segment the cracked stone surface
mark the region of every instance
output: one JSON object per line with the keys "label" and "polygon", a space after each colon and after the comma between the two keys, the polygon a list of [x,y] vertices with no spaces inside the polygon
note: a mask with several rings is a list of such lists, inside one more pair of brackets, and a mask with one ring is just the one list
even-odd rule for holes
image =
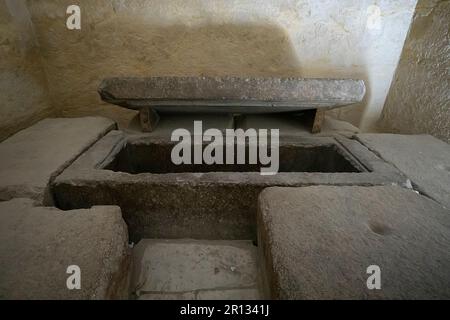
{"label": "cracked stone surface", "polygon": [[87,117],[83,118],[60,118],[46,119],[14,135],[0,144],[0,200],[9,200],[15,198],[30,198],[41,204],[47,205],[53,202],[49,190],[49,184],[53,178],[73,162],[79,155],[107,133],[117,126],[113,121],[105,118],[95,117]]}
{"label": "cracked stone surface", "polygon": [[141,240],[134,250],[133,256],[134,264],[134,271],[132,281],[132,290],[139,299],[150,299],[154,300],[175,299],[191,300],[216,299],[259,299],[259,290],[257,284],[256,248],[251,241],[207,241],[185,240],[147,240]]}
{"label": "cracked stone surface", "polygon": [[[301,188],[267,188],[260,196],[258,219],[260,257],[266,271],[266,286],[272,298],[281,299],[450,299],[450,212],[438,203],[413,191],[396,186],[362,187],[347,187],[317,186]],[[368,290],[367,285],[367,267],[377,265],[381,270],[381,290]]]}
{"label": "cracked stone surface", "polygon": [[[128,232],[119,207],[105,206],[82,210],[63,211],[48,207],[35,207],[31,199],[15,199],[10,201],[0,203],[0,299],[54,299],[58,300],[101,299],[127,299],[129,291],[129,272],[131,259],[128,246]],[[79,266],[81,273],[81,290],[68,290],[66,283],[69,276],[66,269],[73,264]]]}

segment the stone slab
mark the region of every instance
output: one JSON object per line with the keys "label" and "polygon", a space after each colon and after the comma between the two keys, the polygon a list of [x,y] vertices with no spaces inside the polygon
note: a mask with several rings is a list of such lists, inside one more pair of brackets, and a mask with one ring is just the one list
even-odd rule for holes
{"label": "stone slab", "polygon": [[[266,285],[271,297],[277,299],[450,299],[450,211],[434,201],[410,190],[395,186],[373,187],[346,187],[316,186],[303,188],[269,188],[262,192],[259,204],[258,223],[260,258],[264,262]],[[381,290],[368,290],[367,285],[367,268],[372,265],[381,267]]]}
{"label": "stone slab", "polygon": [[411,179],[413,185],[417,190],[439,202],[450,209],[450,145],[440,140],[429,135],[406,135],[384,134],[362,134],[357,136],[360,141],[386,161],[391,163]]}
{"label": "stone slab", "polygon": [[144,107],[153,107],[160,112],[169,110],[177,112],[197,111],[201,112],[208,111],[231,113],[281,112],[322,108],[333,108],[361,102],[365,94],[365,85],[363,80],[341,79],[313,79],[291,78],[251,78],[229,77],[151,77],[147,78],[110,78],[103,81],[98,89],[102,99],[107,102],[131,109],[140,109]]}
{"label": "stone slab", "polygon": [[0,144],[0,200],[9,200],[15,198],[31,198],[41,204],[53,204],[48,188],[50,181],[64,169],[72,163],[79,155],[116,126],[114,122],[106,118],[94,117],[59,119],[46,119],[14,135]]}
{"label": "stone slab", "polygon": [[257,291],[257,281],[256,248],[251,241],[206,241],[184,240],[153,240],[143,239],[134,249],[133,257],[134,263],[134,270],[132,282],[132,290],[138,298],[144,296],[144,299],[180,299],[210,299],[221,297],[225,298],[233,296],[235,298],[249,297]]}
{"label": "stone slab", "polygon": [[[84,299],[128,299],[129,271],[130,257],[129,253],[127,229],[118,207],[96,207],[84,210],[62,211],[55,208],[43,207],[34,207],[32,199],[16,199],[6,202],[0,202],[0,299],[55,299],[59,300]],[[65,272],[70,265],[78,265],[81,270],[81,290],[67,290],[66,281],[70,275]]]}

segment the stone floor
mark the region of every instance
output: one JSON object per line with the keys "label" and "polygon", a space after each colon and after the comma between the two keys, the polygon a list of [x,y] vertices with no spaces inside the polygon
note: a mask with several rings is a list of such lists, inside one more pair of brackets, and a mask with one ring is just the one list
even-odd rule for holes
{"label": "stone floor", "polygon": [[133,261],[134,265],[134,273],[132,277],[132,292],[137,299],[152,299],[157,300],[168,299],[203,300],[227,299],[240,300],[253,300],[261,297],[258,286],[257,277],[258,273],[256,257],[256,248],[251,241],[206,241],[184,240],[142,240],[134,249]]}

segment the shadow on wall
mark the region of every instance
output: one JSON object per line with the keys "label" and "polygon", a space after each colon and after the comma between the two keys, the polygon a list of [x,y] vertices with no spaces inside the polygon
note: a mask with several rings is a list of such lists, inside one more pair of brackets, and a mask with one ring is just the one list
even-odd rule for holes
{"label": "shadow on wall", "polygon": [[46,117],[51,116],[53,112],[49,95],[46,77],[39,50],[34,35],[29,13],[24,0],[0,0],[0,90],[1,94],[0,105],[0,142],[18,131],[25,128]]}
{"label": "shadow on wall", "polygon": [[[70,31],[61,25],[61,17],[34,17],[33,21],[37,28],[50,86],[52,100],[62,116],[82,116],[96,114],[114,119],[124,128],[137,113],[103,103],[96,92],[102,78],[114,76],[211,76],[233,75],[238,76],[283,77],[295,76],[306,77],[358,78],[365,80],[368,91],[367,102],[370,94],[367,72],[360,65],[347,68],[331,68],[327,61],[319,62],[302,66],[300,61],[301,53],[296,51],[286,30],[278,25],[268,23],[220,24],[208,24],[196,26],[176,25],[163,26],[159,25],[151,25],[142,15],[131,19],[129,14],[116,14],[108,18],[100,19],[86,16],[81,31]],[[335,117],[347,119],[358,126],[367,104],[363,103],[359,106],[330,111]]]}
{"label": "shadow on wall", "polygon": [[56,48],[50,47],[56,42],[51,39],[57,35],[46,35],[42,44],[45,49],[43,54],[46,61],[53,99],[64,116],[75,116],[96,114],[106,116],[116,120],[124,126],[135,113],[103,103],[97,95],[97,87],[103,78],[113,76],[160,76],[164,75],[179,76],[218,76],[225,75],[248,76],[301,76],[301,68],[294,49],[286,32],[279,27],[268,25],[206,25],[198,27],[188,27],[181,25],[162,27],[126,22],[110,21],[90,26],[90,32],[68,32],[66,41]]}
{"label": "shadow on wall", "polygon": [[[182,26],[174,26],[163,28],[151,28],[146,30],[145,36],[150,38],[143,40],[138,36],[134,40],[138,48],[142,40],[146,42],[146,46],[142,48],[140,52],[136,52],[128,47],[126,55],[138,63],[143,63],[143,65],[137,65],[136,72],[142,71],[160,75],[238,75],[261,76],[290,76],[300,75],[300,65],[293,47],[287,34],[284,30],[276,26],[260,25],[206,25],[201,27],[189,28]],[[144,70],[140,70],[143,66]]]}

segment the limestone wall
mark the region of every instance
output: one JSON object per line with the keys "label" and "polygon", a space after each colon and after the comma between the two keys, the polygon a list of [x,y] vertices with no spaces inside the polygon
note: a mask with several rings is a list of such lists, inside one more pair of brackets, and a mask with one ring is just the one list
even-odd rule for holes
{"label": "limestone wall", "polygon": [[[99,114],[108,116],[125,125],[132,114],[119,108],[106,105],[99,100],[96,90],[101,79],[110,76],[133,75],[216,75],[338,77],[355,77],[367,80],[368,96],[362,108],[351,108],[340,111],[335,115],[369,130],[380,115],[401,51],[417,0],[258,0],[94,0],[27,0],[42,52],[54,105],[65,116]],[[82,30],[70,32],[66,27],[66,8],[76,2],[82,9]]]}
{"label": "limestone wall", "polygon": [[0,141],[14,133],[51,114],[46,77],[40,56],[37,42],[34,36],[33,29],[28,11],[24,0],[0,0],[0,90],[1,94],[0,105]]}
{"label": "limestone wall", "polygon": [[399,133],[429,133],[450,143],[450,16],[450,1],[428,0],[420,0],[412,24],[401,58],[391,90],[388,97],[380,124],[388,131]]}

